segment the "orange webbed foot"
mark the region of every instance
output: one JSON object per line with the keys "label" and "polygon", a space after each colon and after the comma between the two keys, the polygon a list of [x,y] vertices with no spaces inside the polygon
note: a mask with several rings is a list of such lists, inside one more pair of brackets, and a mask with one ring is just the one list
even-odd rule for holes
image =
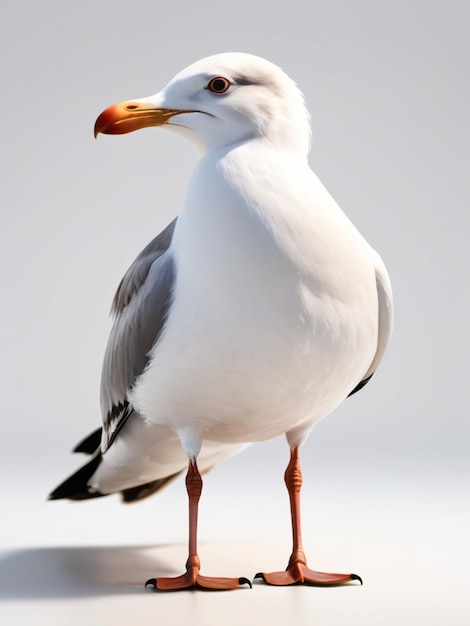
{"label": "orange webbed foot", "polygon": [[266,584],[282,586],[298,584],[302,584],[320,586],[329,586],[345,584],[354,580],[358,580],[362,586],[362,578],[356,574],[344,574],[319,572],[308,568],[305,562],[295,562],[291,562],[285,571],[266,573],[261,572],[256,574],[255,579],[262,579]]}
{"label": "orange webbed foot", "polygon": [[237,578],[211,577],[203,576],[199,574],[199,568],[197,565],[187,564],[187,568],[185,573],[178,577],[158,578],[154,578],[150,579],[145,583],[145,587],[169,591],[187,589],[191,588],[205,590],[229,590],[237,588],[242,585],[247,584],[252,587],[250,580],[244,577]]}

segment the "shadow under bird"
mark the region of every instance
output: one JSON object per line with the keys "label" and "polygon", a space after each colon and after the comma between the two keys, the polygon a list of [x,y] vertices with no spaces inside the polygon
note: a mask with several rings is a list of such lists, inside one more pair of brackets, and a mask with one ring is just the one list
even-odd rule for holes
{"label": "shadow under bird", "polygon": [[293,81],[279,68],[262,58],[240,53],[227,53],[206,58],[184,69],[157,95],[112,105],[96,119],[95,134],[120,134],[155,125],[178,131],[197,144],[201,154],[188,185],[185,201],[178,217],[139,254],[120,283],[113,304],[114,322],[104,358],[101,391],[103,425],[74,449],[91,455],[90,461],[53,491],[49,498],[85,499],[121,492],[125,502],[147,498],[185,470],[189,506],[189,554],[184,573],[176,578],[153,577],[146,584],[159,589],[203,588],[228,589],[251,583],[248,579],[201,576],[197,545],[198,504],[202,488],[201,473],[251,444],[285,434],[292,455],[285,474],[291,509],[293,548],[286,570],[255,575],[271,585],[309,584],[332,585],[361,579],[355,574],[324,573],[309,569],[302,546],[300,500],[302,477],[298,451],[315,424],[368,382],[383,358],[392,330],[392,299],[390,283],[383,262],[334,201],[309,167],[310,123],[303,96]]}

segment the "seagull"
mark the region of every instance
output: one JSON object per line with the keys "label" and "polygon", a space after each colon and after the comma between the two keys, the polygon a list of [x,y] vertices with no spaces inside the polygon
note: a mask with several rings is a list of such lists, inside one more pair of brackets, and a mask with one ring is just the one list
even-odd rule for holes
{"label": "seagull", "polygon": [[294,82],[277,66],[260,57],[242,53],[223,53],[200,60],[180,72],[157,95],[111,105],[96,119],[95,134],[124,134],[156,125],[181,133],[197,145],[200,153],[179,216],[146,246],[123,277],[113,301],[114,320],[104,358],[101,388],[103,426],[81,441],[73,451],[91,455],[87,463],[52,492],[49,499],[81,500],[120,492],[126,503],[148,497],[185,471],[189,510],[189,553],[184,573],[174,578],[154,577],[145,584],[156,589],[171,590],[188,588],[231,589],[250,583],[250,579],[201,576],[197,544],[198,507],[203,484],[201,476],[222,460],[254,443],[285,435],[291,454],[284,478],[290,498],[293,548],[286,570],[258,573],[255,577],[271,585],[334,585],[362,579],[357,575],[319,572],[309,568],[302,545],[300,501],[302,478],[299,451],[315,424],[370,380],[384,355],[392,331],[393,310],[390,280],[381,258],[348,219],[309,167],[310,119],[303,96]]}

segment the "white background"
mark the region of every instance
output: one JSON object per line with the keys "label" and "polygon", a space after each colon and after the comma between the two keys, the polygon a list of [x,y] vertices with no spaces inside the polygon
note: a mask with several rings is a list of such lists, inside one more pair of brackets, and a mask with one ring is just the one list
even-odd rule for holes
{"label": "white background", "polygon": [[[4,624],[260,624],[456,625],[468,624],[469,544],[468,446],[469,300],[468,206],[464,206],[465,151],[468,146],[468,8],[464,1],[402,0],[357,0],[197,2],[19,0],[2,8],[2,95],[0,102],[2,137],[0,386],[1,422],[0,616]],[[68,453],[76,442],[100,423],[98,395],[101,360],[110,325],[107,311],[118,280],[141,248],[176,215],[197,153],[181,137],[156,129],[93,141],[94,118],[110,103],[156,93],[179,70],[199,58],[225,50],[257,53],[284,67],[304,91],[314,124],[311,164],[341,206],[385,260],[392,279],[396,303],[396,329],[387,357],[373,381],[316,428],[303,450],[305,543],[313,568],[361,573],[366,584],[341,588],[271,588],[263,586],[226,593],[151,594],[141,589],[146,577],[181,573],[186,555],[186,496],[182,480],[144,503],[124,508],[115,497],[85,503],[45,502],[46,494],[82,462]],[[284,440],[263,443],[220,465],[206,478],[200,521],[203,574],[252,576],[259,570],[285,567],[290,547],[288,507],[282,477],[288,454]]]}

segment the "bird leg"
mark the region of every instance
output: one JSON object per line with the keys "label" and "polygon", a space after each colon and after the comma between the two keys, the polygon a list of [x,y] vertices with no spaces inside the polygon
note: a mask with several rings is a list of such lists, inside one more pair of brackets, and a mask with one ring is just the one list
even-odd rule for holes
{"label": "bird leg", "polygon": [[197,537],[198,505],[202,490],[203,483],[195,459],[190,459],[186,479],[186,485],[189,501],[189,555],[186,564],[186,572],[179,577],[157,578],[148,579],[145,586],[161,590],[173,590],[193,588],[216,590],[227,590],[236,588],[243,584],[248,584],[251,588],[251,582],[245,578],[206,577],[199,574],[200,566],[200,561],[197,550]]}
{"label": "bird leg", "polygon": [[339,585],[355,580],[363,581],[357,574],[334,574],[315,571],[308,568],[302,545],[301,529],[300,496],[302,481],[302,476],[299,457],[299,448],[295,447],[291,449],[291,457],[285,473],[285,482],[289,493],[291,513],[293,542],[293,548],[286,571],[256,574],[255,578],[261,578],[266,584],[275,585],[307,584],[314,585]]}

